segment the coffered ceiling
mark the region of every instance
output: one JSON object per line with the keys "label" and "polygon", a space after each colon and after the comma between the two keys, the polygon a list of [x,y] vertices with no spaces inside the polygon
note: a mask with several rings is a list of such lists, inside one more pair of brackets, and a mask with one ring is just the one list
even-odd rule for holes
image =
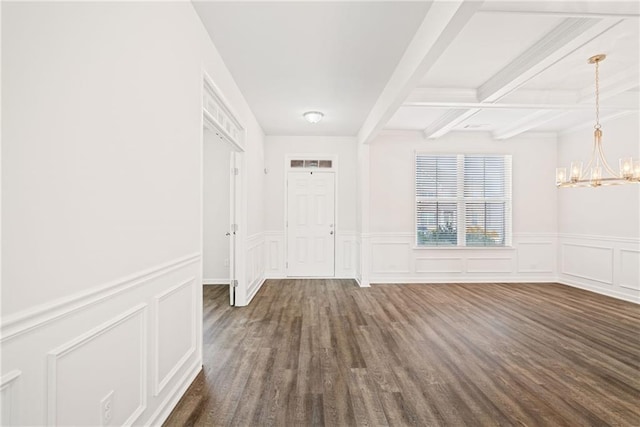
{"label": "coffered ceiling", "polygon": [[[207,29],[266,133],[271,134],[357,135],[362,142],[368,142],[382,130],[420,130],[427,139],[438,138],[452,131],[489,131],[496,139],[508,139],[526,132],[561,132],[592,124],[594,116],[594,66],[587,63],[589,57],[603,52],[608,57],[600,64],[602,120],[639,111],[640,105],[640,3],[636,1],[511,2],[497,1],[476,2],[451,0],[430,2],[219,2],[194,3]],[[310,109],[324,110],[327,118],[317,126],[302,121],[301,113]]]}

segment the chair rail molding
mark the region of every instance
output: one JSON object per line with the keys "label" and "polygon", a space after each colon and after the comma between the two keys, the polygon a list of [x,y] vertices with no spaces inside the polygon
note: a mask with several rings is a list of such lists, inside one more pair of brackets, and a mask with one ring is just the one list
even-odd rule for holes
{"label": "chair rail molding", "polygon": [[79,293],[43,304],[3,318],[0,327],[0,342],[4,342],[36,328],[41,327],[70,314],[82,310],[116,296],[166,274],[197,262],[200,260],[200,253],[193,253],[119,279],[107,283]]}

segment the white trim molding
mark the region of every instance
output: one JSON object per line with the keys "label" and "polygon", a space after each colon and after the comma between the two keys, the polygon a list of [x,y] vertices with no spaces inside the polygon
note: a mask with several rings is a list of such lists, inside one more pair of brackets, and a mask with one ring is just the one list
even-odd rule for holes
{"label": "white trim molding", "polygon": [[[459,283],[510,282],[531,282],[544,283],[557,281],[557,270],[555,254],[557,246],[556,234],[547,232],[533,233],[513,233],[513,246],[489,248],[464,247],[443,248],[435,247],[414,247],[415,234],[411,232],[373,232],[362,236],[363,252],[368,255],[369,263],[362,266],[366,274],[370,274],[369,283]],[[402,247],[401,254],[393,250]]]}
{"label": "white trim molding", "polygon": [[247,300],[245,305],[248,305],[252,300],[264,283],[266,274],[265,260],[267,259],[266,249],[266,233],[262,232],[253,234],[247,238],[247,253],[246,274],[248,286],[247,293]]}
{"label": "white trim molding", "polygon": [[[335,255],[334,278],[355,278],[358,258],[357,235],[355,231],[337,229],[335,236]],[[285,231],[264,231],[264,269],[264,277],[268,279],[283,279],[288,277],[285,265],[286,261],[285,254]]]}
{"label": "white trim molding", "polygon": [[19,413],[19,401],[18,394],[16,391],[18,381],[22,373],[20,370],[15,369],[0,378],[0,424],[8,426],[14,425],[18,425],[19,423],[15,414]]}
{"label": "white trim molding", "polygon": [[166,397],[151,416],[145,425],[152,426],[159,426],[164,423],[187,390],[197,376],[202,370],[202,362],[197,359],[190,367],[167,395]]}
{"label": "white trim molding", "polygon": [[60,360],[111,330],[138,316],[140,317],[139,325],[140,339],[139,344],[140,360],[139,358],[140,381],[139,396],[140,402],[138,406],[125,422],[124,425],[133,425],[146,408],[147,402],[147,303],[142,303],[128,310],[109,321],[50,351],[47,355],[47,425],[57,425],[58,371],[58,364]]}
{"label": "white trim molding", "polygon": [[43,326],[61,318],[99,303],[116,296],[166,274],[197,262],[200,260],[200,253],[194,253],[116,280],[109,282],[105,284],[71,296],[58,299],[51,302],[37,306],[3,318],[0,327],[0,342],[4,342],[24,333]]}
{"label": "white trim molding", "polygon": [[[197,328],[196,321],[199,317],[196,312],[197,302],[197,297],[195,277],[191,277],[185,281],[169,289],[154,297],[153,303],[154,323],[153,335],[154,351],[154,377],[154,396],[158,396],[163,391],[166,386],[184,366],[188,361],[195,354],[197,342]],[[160,369],[160,342],[161,332],[160,328],[161,306],[162,302],[185,287],[190,289],[190,314],[191,318],[190,325],[191,330],[190,337],[190,344],[183,354],[165,376],[161,378]]]}
{"label": "white trim molding", "polygon": [[228,286],[230,281],[229,278],[205,278],[201,281],[203,282],[202,284],[207,286],[212,285],[210,286],[224,285]]}
{"label": "white trim molding", "polygon": [[[558,282],[564,284],[640,304],[640,239],[614,236],[602,236],[582,234],[568,234],[560,233],[558,240],[560,249],[557,254],[559,267]],[[638,254],[638,256],[629,256],[629,254]]]}

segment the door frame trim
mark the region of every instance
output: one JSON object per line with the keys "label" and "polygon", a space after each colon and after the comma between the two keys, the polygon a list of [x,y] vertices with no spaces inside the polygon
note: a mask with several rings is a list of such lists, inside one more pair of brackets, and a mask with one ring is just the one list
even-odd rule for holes
{"label": "door frame trim", "polygon": [[[306,170],[321,173],[334,173],[334,247],[333,251],[334,265],[334,272],[331,278],[335,278],[336,264],[336,239],[339,222],[338,216],[339,208],[339,181],[339,157],[337,154],[309,153],[286,153],[284,157],[284,176],[283,180],[284,200],[283,212],[284,244],[285,277],[300,277],[298,276],[288,276],[288,257],[289,253],[288,242],[288,237],[289,230],[287,225],[288,221],[288,172],[302,172]],[[290,168],[290,160],[332,160],[332,168],[317,168],[312,169],[298,168]]]}
{"label": "door frame trim", "polygon": [[[201,259],[200,260],[198,281],[203,287],[204,231],[204,157],[205,129],[218,133],[219,143],[226,143],[230,147],[232,154],[229,159],[229,165],[239,169],[239,175],[235,176],[234,193],[230,198],[230,203],[234,202],[235,222],[238,226],[234,245],[235,277],[229,277],[231,282],[234,278],[240,284],[234,289],[230,289],[230,299],[232,290],[234,294],[234,306],[243,306],[247,304],[245,277],[245,258],[247,213],[246,208],[246,181],[244,177],[246,160],[245,151],[245,142],[247,138],[247,131],[238,118],[238,116],[214,81],[202,65],[201,72],[200,127],[199,165],[200,183],[199,195],[200,199],[199,237]],[[224,111],[228,119],[238,128],[234,138],[208,110],[205,105],[206,96],[213,96]],[[197,309],[200,314],[200,319],[198,323],[199,332],[202,336],[202,302],[200,297]],[[230,260],[230,276],[231,276],[231,258]],[[203,350],[201,347],[199,351],[201,355]],[[231,184],[229,190],[231,194]]]}

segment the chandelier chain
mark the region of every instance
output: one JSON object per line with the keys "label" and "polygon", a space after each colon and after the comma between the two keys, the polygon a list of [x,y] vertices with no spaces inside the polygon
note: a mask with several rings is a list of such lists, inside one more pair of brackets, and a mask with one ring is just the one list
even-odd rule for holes
{"label": "chandelier chain", "polygon": [[600,119],[599,102],[600,98],[599,93],[599,60],[595,60],[595,77],[596,99],[596,123],[594,127],[596,129],[600,129],[601,125],[599,119]]}

